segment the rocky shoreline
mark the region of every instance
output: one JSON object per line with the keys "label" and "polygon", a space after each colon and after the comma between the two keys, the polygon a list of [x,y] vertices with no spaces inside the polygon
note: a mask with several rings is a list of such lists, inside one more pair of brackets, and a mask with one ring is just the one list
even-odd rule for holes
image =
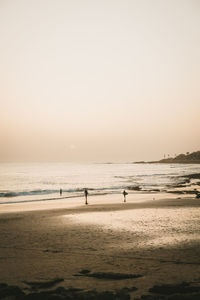
{"label": "rocky shoreline", "polygon": [[[156,193],[163,192],[173,194],[178,194],[182,195],[185,194],[190,195],[194,195],[197,197],[195,198],[200,198],[200,192],[196,186],[199,187],[200,187],[200,177],[200,173],[193,173],[195,174],[191,174],[180,176],[179,178],[181,179],[179,183],[177,183],[173,184],[165,187],[167,188],[163,190],[154,188],[146,190],[144,189],[140,186],[139,185],[135,186],[127,186],[127,190],[134,191],[145,192],[152,193]],[[195,184],[191,181],[193,180],[199,180],[199,181],[196,181]],[[195,186],[193,189],[194,184]]]}

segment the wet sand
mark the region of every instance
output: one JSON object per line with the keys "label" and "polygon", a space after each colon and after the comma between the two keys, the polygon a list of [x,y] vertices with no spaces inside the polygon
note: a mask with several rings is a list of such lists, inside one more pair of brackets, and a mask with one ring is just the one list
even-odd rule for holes
{"label": "wet sand", "polygon": [[[63,200],[59,202],[27,203],[21,204],[1,205],[0,212],[0,281],[12,285],[16,285],[23,289],[28,287],[25,281],[42,282],[61,278],[57,286],[80,288],[86,290],[109,291],[135,287],[138,289],[129,293],[133,299],[142,295],[147,294],[149,289],[156,285],[169,284],[179,284],[183,282],[200,284],[200,258],[199,254],[200,244],[200,199],[191,198],[175,198],[147,201],[143,199],[136,201],[129,196],[128,203],[120,203],[118,196],[113,196],[108,205],[108,196],[101,196],[92,201],[89,197],[90,206],[81,205],[81,199],[69,203]],[[137,277],[117,279],[112,277],[115,273],[140,275]],[[85,274],[82,270],[88,270]]]}

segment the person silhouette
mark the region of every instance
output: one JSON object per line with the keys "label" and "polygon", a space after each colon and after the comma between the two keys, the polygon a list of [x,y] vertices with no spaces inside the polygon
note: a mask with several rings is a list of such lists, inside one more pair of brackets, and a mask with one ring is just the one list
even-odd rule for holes
{"label": "person silhouette", "polygon": [[124,195],[124,202],[126,202],[126,195],[128,195],[128,193],[124,190],[122,194]]}
{"label": "person silhouette", "polygon": [[87,199],[88,195],[88,191],[86,187],[84,190],[85,200],[85,205],[88,205]]}
{"label": "person silhouette", "polygon": [[62,188],[60,188],[60,196],[62,196]]}

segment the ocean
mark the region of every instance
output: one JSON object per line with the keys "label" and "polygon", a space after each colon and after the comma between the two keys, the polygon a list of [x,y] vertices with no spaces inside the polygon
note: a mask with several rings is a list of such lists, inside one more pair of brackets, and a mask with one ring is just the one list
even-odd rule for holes
{"label": "ocean", "polygon": [[90,194],[111,194],[121,193],[123,189],[127,189],[132,193],[145,193],[154,191],[161,192],[165,191],[167,187],[173,186],[182,182],[183,180],[182,176],[194,173],[200,173],[200,165],[180,164],[83,164],[61,163],[0,163],[0,204],[7,203],[53,199],[60,199],[59,191],[61,188],[63,192],[62,197],[74,197],[83,196],[83,188],[88,188]]}

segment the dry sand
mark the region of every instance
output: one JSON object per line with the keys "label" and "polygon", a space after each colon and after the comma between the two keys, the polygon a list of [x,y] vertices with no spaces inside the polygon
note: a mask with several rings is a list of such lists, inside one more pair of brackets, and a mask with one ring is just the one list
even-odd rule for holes
{"label": "dry sand", "polygon": [[[148,289],[157,284],[189,282],[200,283],[200,200],[192,198],[166,199],[150,201],[134,201],[130,196],[127,203],[119,203],[117,196],[108,201],[108,196],[100,196],[88,206],[81,205],[81,199],[75,199],[68,201],[52,202],[1,205],[0,210],[0,282],[17,285],[23,288],[28,287],[22,281],[46,281],[61,277],[65,280],[59,284],[65,287],[74,287],[82,289],[113,290],[136,286],[138,290],[131,293],[132,298],[138,297],[148,292]],[[74,276],[84,269],[94,272],[104,272],[140,274],[142,277],[120,280],[102,279],[85,276]]]}

